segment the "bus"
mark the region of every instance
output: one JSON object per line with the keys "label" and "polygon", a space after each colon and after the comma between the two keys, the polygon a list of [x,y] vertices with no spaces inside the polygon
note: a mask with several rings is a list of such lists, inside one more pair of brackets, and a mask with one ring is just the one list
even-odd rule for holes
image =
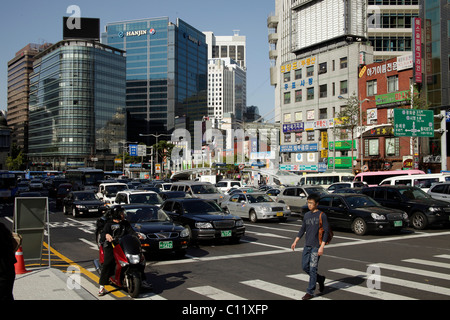
{"label": "bus", "polygon": [[388,178],[396,176],[409,175],[421,174],[425,174],[425,172],[421,170],[395,170],[391,171],[384,171],[362,172],[356,175],[354,181],[360,181],[365,182],[370,186],[375,186],[379,185],[382,181]]}
{"label": "bus", "polygon": [[342,182],[352,182],[355,178],[354,174],[347,172],[332,172],[328,173],[308,174],[302,175],[299,183],[301,186],[306,185],[319,185],[326,189],[333,183]]}
{"label": "bus", "polygon": [[436,183],[443,182],[450,182],[450,173],[430,173],[425,175],[419,174],[398,176],[387,178],[380,182],[380,185],[401,185],[420,187],[423,191],[427,192],[432,185]]}
{"label": "bus", "polygon": [[4,170],[0,170],[0,201],[3,202],[12,202],[17,192],[18,188],[17,183],[17,179],[14,173]]}
{"label": "bus", "polygon": [[105,175],[103,170],[99,169],[89,168],[80,168],[76,169],[70,169],[65,172],[65,177],[72,185],[74,190],[83,190],[86,186],[91,187],[98,187],[101,180],[104,180]]}

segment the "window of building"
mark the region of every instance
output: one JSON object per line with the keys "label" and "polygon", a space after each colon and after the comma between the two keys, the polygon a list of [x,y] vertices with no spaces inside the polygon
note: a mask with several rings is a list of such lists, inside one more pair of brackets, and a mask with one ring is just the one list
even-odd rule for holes
{"label": "window of building", "polygon": [[348,90],[348,84],[347,80],[345,80],[340,82],[340,94],[347,94]]}
{"label": "window of building", "polygon": [[301,144],[302,142],[302,132],[299,132],[295,133],[295,143]]}
{"label": "window of building", "polygon": [[388,156],[395,156],[396,154],[396,143],[398,139],[399,138],[386,138],[385,141],[385,154]]}
{"label": "window of building", "polygon": [[344,58],[340,58],[340,69],[348,68],[347,67],[348,60],[347,57],[342,57]]}
{"label": "window of building", "polygon": [[302,89],[298,89],[300,90],[296,90],[295,93],[295,102],[301,102],[302,100]]}
{"label": "window of building", "polygon": [[314,98],[314,87],[310,87],[312,88],[307,88],[307,100],[313,100]]}
{"label": "window of building", "polygon": [[327,71],[327,64],[325,61],[324,63],[320,63],[319,65],[319,69],[318,74],[325,74]]}
{"label": "window of building", "polygon": [[315,134],[314,130],[312,131],[307,131],[307,141],[315,141]]}
{"label": "window of building", "polygon": [[284,95],[284,104],[289,104],[291,101],[291,93],[289,92],[285,92]]}
{"label": "window of building", "polygon": [[287,72],[283,74],[284,81],[285,83],[290,81],[291,79],[290,72]]}
{"label": "window of building", "polygon": [[284,142],[287,143],[291,142],[291,133],[288,133],[284,134]]}
{"label": "window of building", "polygon": [[388,92],[394,92],[398,91],[398,75],[394,75],[396,76],[391,76],[387,78],[388,86]]}
{"label": "window of building", "polygon": [[327,96],[327,84],[323,84],[325,85],[320,85],[319,89],[320,93],[320,98],[328,97]]}
{"label": "window of building", "polygon": [[323,109],[319,109],[319,119],[327,119],[327,108],[321,108]]}
{"label": "window of building", "polygon": [[290,123],[291,121],[291,114],[289,113],[285,113],[284,116],[284,123]]}
{"label": "window of building", "polygon": [[302,112],[302,111],[298,112],[295,112],[295,122],[301,122],[303,121]]}
{"label": "window of building", "polygon": [[307,69],[307,77],[312,77],[314,74],[314,66],[308,66]]}
{"label": "window of building", "polygon": [[302,79],[302,69],[298,69],[296,70],[295,71],[295,80]]}
{"label": "window of building", "polygon": [[367,81],[367,96],[373,96],[377,94],[377,80],[369,80],[371,81]]}

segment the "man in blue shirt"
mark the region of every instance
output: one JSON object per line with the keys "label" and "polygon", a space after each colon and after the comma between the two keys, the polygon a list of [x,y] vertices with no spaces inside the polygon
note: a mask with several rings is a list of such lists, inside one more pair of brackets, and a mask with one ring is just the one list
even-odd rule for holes
{"label": "man in blue shirt", "polygon": [[324,289],[325,276],[317,274],[319,258],[323,255],[325,243],[327,242],[329,229],[328,221],[326,215],[322,212],[322,226],[324,230],[323,238],[321,244],[319,241],[319,236],[320,212],[317,207],[319,202],[320,196],[319,194],[310,194],[307,199],[308,208],[310,211],[305,214],[301,228],[297,236],[291,246],[291,249],[294,250],[298,242],[306,232],[305,243],[302,255],[302,266],[304,271],[310,276],[309,283],[306,294],[303,296],[302,300],[308,300],[314,297],[314,292],[316,288],[316,282],[319,283],[319,291],[322,293]]}

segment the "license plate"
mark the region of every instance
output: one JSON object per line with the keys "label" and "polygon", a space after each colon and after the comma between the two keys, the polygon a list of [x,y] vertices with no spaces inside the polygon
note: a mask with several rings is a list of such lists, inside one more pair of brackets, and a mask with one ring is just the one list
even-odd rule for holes
{"label": "license plate", "polygon": [[98,212],[98,209],[89,209],[89,212]]}
{"label": "license plate", "polygon": [[283,212],[278,212],[276,213],[277,217],[282,217],[283,216]]}
{"label": "license plate", "polygon": [[225,231],[221,231],[221,237],[230,237],[232,236],[232,232],[231,230],[227,230]]}
{"label": "license plate", "polygon": [[394,227],[401,227],[402,225],[402,221],[394,221]]}
{"label": "license plate", "polygon": [[159,243],[159,249],[172,249],[173,247],[173,242],[171,241],[162,241],[160,242]]}

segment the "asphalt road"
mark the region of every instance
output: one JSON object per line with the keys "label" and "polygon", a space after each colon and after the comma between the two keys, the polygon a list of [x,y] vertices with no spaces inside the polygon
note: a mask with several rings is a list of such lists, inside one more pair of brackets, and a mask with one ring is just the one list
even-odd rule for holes
{"label": "asphalt road", "polygon": [[[289,248],[301,225],[297,217],[292,217],[285,223],[271,222],[245,223],[247,231],[240,244],[206,242],[188,249],[186,257],[178,259],[169,255],[152,256],[147,260],[146,273],[148,281],[154,285],[153,292],[143,292],[137,300],[189,300],[196,301],[219,300],[249,300],[262,302],[272,300],[299,300],[305,293],[308,277],[301,269],[301,252],[304,241],[300,241],[295,252]],[[409,229],[399,234],[375,234],[359,237],[348,231],[335,229],[333,242],[325,247],[325,252],[319,263],[319,272],[327,277],[325,292],[313,299],[322,300],[448,300],[450,296],[450,229],[437,227],[419,232]],[[95,217],[78,217],[64,216],[50,200],[50,246],[58,255],[52,255],[52,265],[64,270],[72,263],[81,267],[83,275],[92,285],[92,291],[97,288],[92,261],[99,255],[94,242]],[[11,223],[12,207],[4,206],[0,215],[0,221]],[[118,290],[110,298],[122,300],[131,299]],[[245,312],[242,308],[234,312]]]}

